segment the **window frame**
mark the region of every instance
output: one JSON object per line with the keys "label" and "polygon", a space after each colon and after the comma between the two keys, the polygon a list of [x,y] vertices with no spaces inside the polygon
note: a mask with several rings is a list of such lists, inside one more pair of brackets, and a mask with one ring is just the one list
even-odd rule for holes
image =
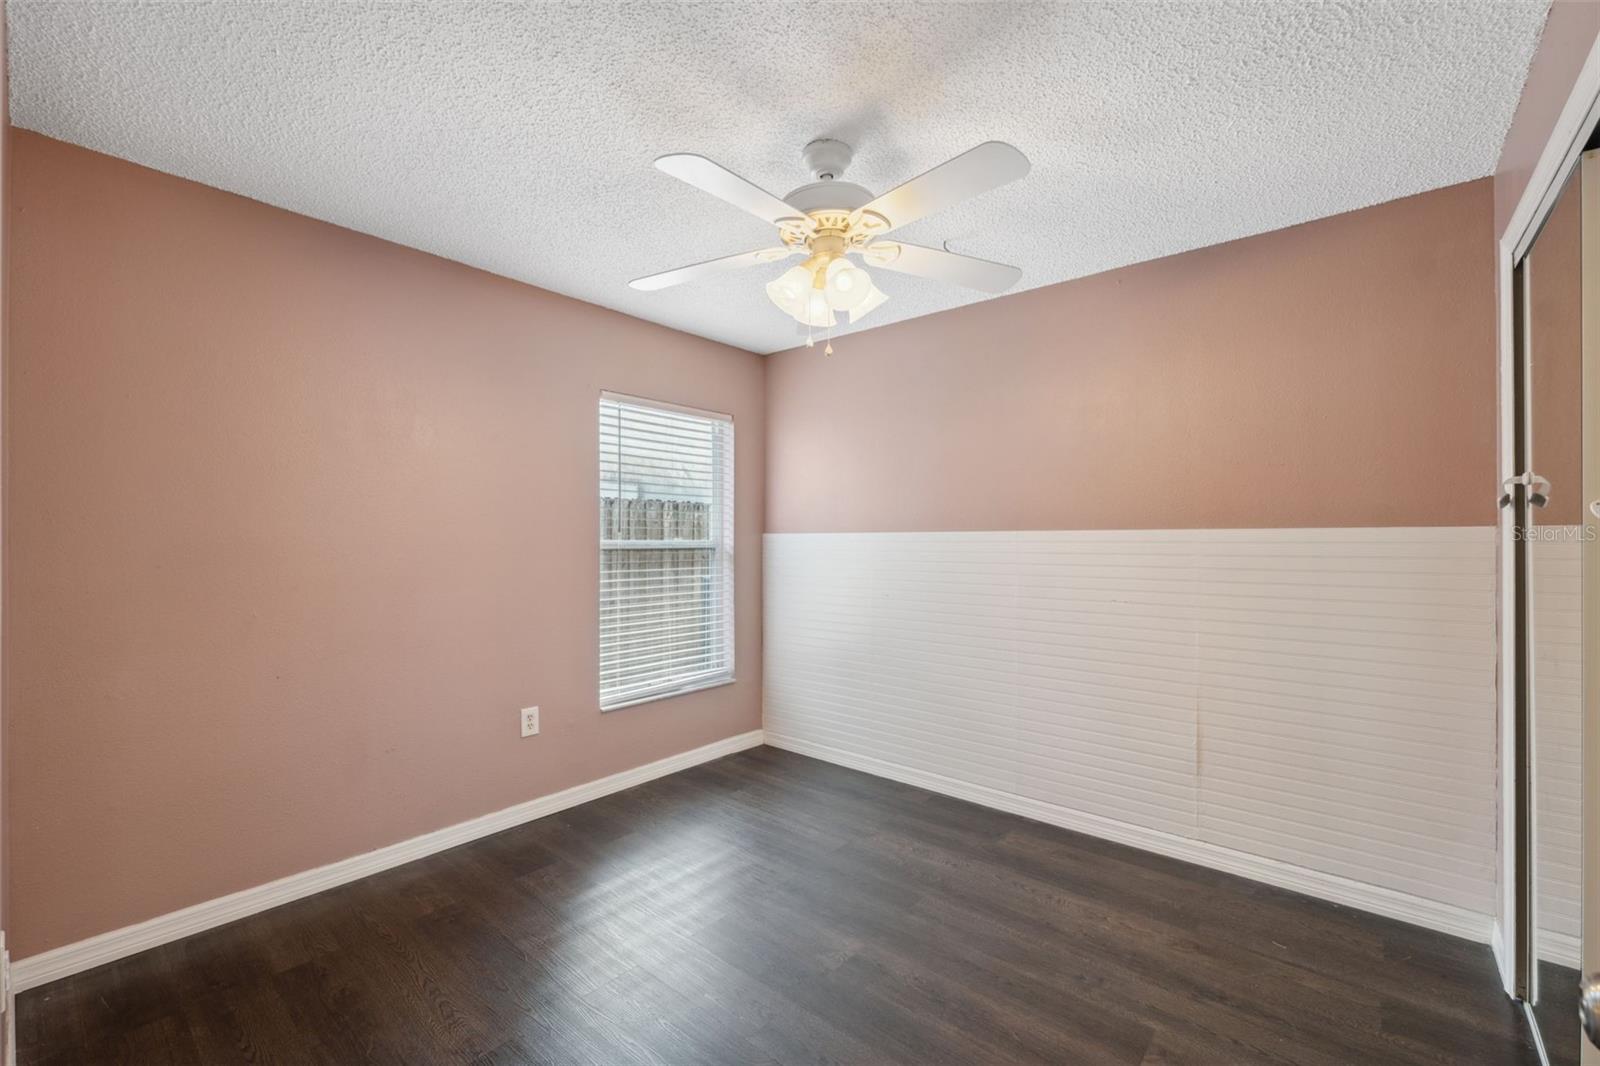
{"label": "window frame", "polygon": [[[605,540],[599,519],[605,470],[605,443],[597,423],[596,450],[596,593],[597,597],[595,678],[598,707],[602,714],[736,683],[735,600],[735,428],[733,415],[614,391],[601,390],[595,411],[603,419],[606,404],[610,403],[692,417],[723,425],[714,436],[711,510],[707,538],[687,540]],[[711,550],[722,588],[723,603],[718,636],[722,651],[720,666],[618,700],[606,701],[603,668],[605,551],[619,550]]]}

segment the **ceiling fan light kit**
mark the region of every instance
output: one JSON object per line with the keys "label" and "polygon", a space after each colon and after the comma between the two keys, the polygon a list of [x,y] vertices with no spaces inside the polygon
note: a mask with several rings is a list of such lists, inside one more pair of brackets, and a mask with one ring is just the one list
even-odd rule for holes
{"label": "ceiling fan light kit", "polygon": [[[842,313],[852,325],[889,300],[865,269],[848,258],[855,254],[867,265],[958,284],[990,293],[1004,292],[1021,276],[1018,268],[932,248],[880,239],[894,229],[1026,175],[1030,164],[1020,151],[1004,142],[989,141],[876,198],[862,186],[839,179],[853,156],[849,145],[825,138],[809,143],[801,153],[815,180],[780,199],[700,155],[674,153],[655,160],[657,168],[764,219],[777,228],[780,245],[696,264],[633,280],[632,288],[651,292],[732,268],[770,263],[801,253],[807,258],[766,285],[768,299],[805,329],[808,347],[811,328],[831,331]],[[832,354],[831,338],[825,353]]]}

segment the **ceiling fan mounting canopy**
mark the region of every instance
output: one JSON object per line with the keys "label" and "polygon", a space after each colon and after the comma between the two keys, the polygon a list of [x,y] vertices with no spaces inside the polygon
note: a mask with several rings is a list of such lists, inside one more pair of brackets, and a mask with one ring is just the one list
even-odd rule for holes
{"label": "ceiling fan mounting canopy", "polygon": [[816,182],[838,180],[853,158],[853,150],[848,144],[834,139],[823,138],[809,142],[802,150],[802,159]]}

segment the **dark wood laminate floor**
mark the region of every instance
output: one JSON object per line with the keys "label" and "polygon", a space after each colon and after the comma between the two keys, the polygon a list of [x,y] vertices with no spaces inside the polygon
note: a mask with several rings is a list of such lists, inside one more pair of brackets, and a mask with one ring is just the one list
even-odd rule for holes
{"label": "dark wood laminate floor", "polygon": [[1537,1062],[1513,1005],[1500,993],[1486,947],[999,813],[766,747],[721,760],[24,994],[17,1005],[23,1066],[93,1063],[905,1063],[1530,1064]]}

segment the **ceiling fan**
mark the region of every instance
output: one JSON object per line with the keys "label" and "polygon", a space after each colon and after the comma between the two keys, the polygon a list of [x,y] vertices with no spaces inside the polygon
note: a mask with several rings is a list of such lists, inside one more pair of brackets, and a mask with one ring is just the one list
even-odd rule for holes
{"label": "ceiling fan", "polygon": [[864,269],[847,258],[854,253],[867,265],[943,281],[995,294],[1010,288],[1022,274],[1019,268],[924,246],[882,239],[892,230],[1026,175],[1031,164],[1017,148],[999,141],[985,142],[876,198],[862,186],[839,179],[853,155],[850,146],[826,138],[807,144],[802,155],[815,180],[779,199],[700,154],[669,154],[655,160],[655,167],[776,226],[779,245],[711,260],[632,280],[631,287],[645,291],[658,290],[730,269],[774,262],[805,252],[808,258],[765,286],[770,300],[805,329],[832,328],[841,312],[852,324],[888,300]]}

